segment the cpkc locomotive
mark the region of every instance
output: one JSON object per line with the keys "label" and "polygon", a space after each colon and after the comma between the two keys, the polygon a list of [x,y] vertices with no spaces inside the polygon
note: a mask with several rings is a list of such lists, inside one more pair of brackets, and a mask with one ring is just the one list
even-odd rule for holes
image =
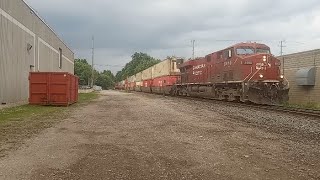
{"label": "cpkc locomotive", "polygon": [[[197,58],[193,60],[185,61],[182,59],[172,59],[168,60],[170,65],[165,67],[168,69],[166,74],[159,74],[159,77],[152,74],[154,67],[149,67],[150,70],[141,72],[151,72],[150,79],[135,79],[134,83],[125,81],[126,83],[130,83],[129,89],[146,92],[150,92],[183,96],[189,96],[209,98],[232,101],[252,102],[259,104],[280,104],[288,101],[289,83],[281,72],[281,61],[272,55],[269,47],[263,44],[255,43],[240,43],[219,51],[209,54],[202,58]],[[178,76],[176,69],[181,70]],[[145,80],[149,83],[144,84]],[[139,83],[141,87],[137,86]],[[173,75],[171,72],[175,72]]]}

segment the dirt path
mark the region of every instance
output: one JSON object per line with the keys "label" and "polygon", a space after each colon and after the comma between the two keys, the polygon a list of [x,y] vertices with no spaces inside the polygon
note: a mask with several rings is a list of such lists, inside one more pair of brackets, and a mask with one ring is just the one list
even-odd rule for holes
{"label": "dirt path", "polygon": [[[268,123],[256,123],[250,119],[214,110],[206,104],[183,100],[178,103],[176,98],[141,94],[134,94],[111,91],[104,91],[99,99],[88,105],[72,112],[69,118],[64,120],[55,126],[44,131],[34,138],[30,139],[19,149],[0,159],[0,179],[320,179],[320,149],[316,120],[301,119],[302,126],[294,133],[290,131],[278,131],[279,127],[268,126]],[[269,115],[273,118],[282,118],[290,115]],[[315,123],[309,129],[303,123]]]}

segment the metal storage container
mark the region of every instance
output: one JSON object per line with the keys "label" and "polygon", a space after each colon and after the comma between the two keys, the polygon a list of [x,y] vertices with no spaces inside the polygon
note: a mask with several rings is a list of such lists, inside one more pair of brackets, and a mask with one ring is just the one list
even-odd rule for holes
{"label": "metal storage container", "polygon": [[78,83],[79,79],[78,77],[66,72],[31,72],[29,76],[29,104],[38,105],[59,105],[66,106],[74,103],[78,101]]}
{"label": "metal storage container", "polygon": [[136,78],[134,74],[133,76],[131,76],[127,78],[128,82],[131,82],[129,83],[134,82],[135,82]]}
{"label": "metal storage container", "polygon": [[136,77],[136,82],[138,82],[142,81],[142,72],[140,72],[135,75]]}
{"label": "metal storage container", "polygon": [[153,66],[152,67],[152,78],[163,77],[161,76],[177,75],[181,72],[180,71],[177,67],[176,60],[174,59],[167,59]]}
{"label": "metal storage container", "polygon": [[142,72],[142,80],[147,80],[152,79],[152,67],[151,67],[147,69],[143,71]]}

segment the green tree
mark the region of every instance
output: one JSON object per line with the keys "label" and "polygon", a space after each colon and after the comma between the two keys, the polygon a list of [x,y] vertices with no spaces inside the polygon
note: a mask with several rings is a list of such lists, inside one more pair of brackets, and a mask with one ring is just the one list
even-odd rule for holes
{"label": "green tree", "polygon": [[[90,85],[92,77],[92,66],[89,64],[88,63],[86,59],[76,59],[75,62],[75,76],[76,74],[79,78],[79,84],[82,85]],[[94,70],[94,85],[96,85],[100,86],[104,89],[112,88],[114,85],[115,78],[111,71],[109,70],[104,70],[103,72],[99,72],[96,70]]]}
{"label": "green tree", "polygon": [[135,52],[132,56],[131,55],[132,59],[129,63],[128,62],[125,66],[121,71],[118,71],[115,77],[115,80],[118,82],[127,78],[128,77],[138,73],[160,62],[162,62],[161,61],[152,57],[145,53],[139,53]]}
{"label": "green tree", "polygon": [[103,72],[99,73],[99,74],[96,81],[96,85],[100,86],[104,89],[109,89],[114,87],[114,82],[115,78],[114,76],[110,70],[104,70]]}
{"label": "green tree", "polygon": [[91,83],[89,83],[91,79],[92,75],[92,70],[91,65],[89,65],[86,59],[75,59],[75,76],[76,74],[79,78],[79,84],[82,85],[88,85]]}

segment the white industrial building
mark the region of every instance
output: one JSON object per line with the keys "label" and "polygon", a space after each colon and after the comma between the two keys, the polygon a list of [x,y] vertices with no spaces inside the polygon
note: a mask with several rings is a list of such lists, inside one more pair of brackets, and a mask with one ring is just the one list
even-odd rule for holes
{"label": "white industrial building", "polygon": [[22,0],[0,0],[0,104],[20,103],[27,102],[29,95],[29,89],[28,76],[30,71],[53,72],[61,72],[59,71],[74,73],[74,54],[70,49],[44,21],[37,14],[33,9]]}

